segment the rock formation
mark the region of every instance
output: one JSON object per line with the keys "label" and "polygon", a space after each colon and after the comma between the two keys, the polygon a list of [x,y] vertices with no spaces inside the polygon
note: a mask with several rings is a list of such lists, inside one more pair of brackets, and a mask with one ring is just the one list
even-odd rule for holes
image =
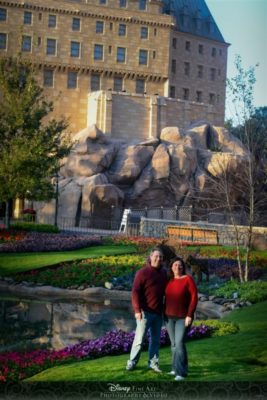
{"label": "rock formation", "polygon": [[[226,167],[230,169],[233,176],[237,176],[247,158],[246,150],[240,141],[228,132],[225,128],[212,126],[205,122],[201,122],[193,125],[183,132],[177,127],[167,127],[162,130],[159,138],[152,138],[139,143],[128,143],[106,136],[95,126],[88,127],[73,137],[74,145],[69,157],[64,160],[60,171],[58,212],[60,217],[74,218],[87,217],[92,215],[109,219],[112,206],[131,207],[149,207],[183,205],[191,205],[194,198],[201,199],[201,195],[211,190],[210,184],[211,178],[218,177]],[[54,208],[54,203],[49,203],[36,205],[39,216],[52,215]],[[201,200],[197,205],[201,208]]]}

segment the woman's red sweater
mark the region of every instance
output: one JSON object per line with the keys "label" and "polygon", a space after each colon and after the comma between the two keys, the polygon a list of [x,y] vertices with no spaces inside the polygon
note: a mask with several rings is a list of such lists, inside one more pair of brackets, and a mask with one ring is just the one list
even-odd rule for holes
{"label": "woman's red sweater", "polygon": [[197,288],[195,283],[192,277],[187,275],[182,278],[178,279],[173,279],[169,281],[166,287],[165,294],[165,314],[170,317],[183,318],[187,316],[193,318],[196,308],[198,300]]}

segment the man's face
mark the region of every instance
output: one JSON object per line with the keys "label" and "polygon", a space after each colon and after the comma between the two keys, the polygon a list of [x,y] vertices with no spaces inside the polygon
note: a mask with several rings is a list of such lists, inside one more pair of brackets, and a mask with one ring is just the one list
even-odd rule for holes
{"label": "man's face", "polygon": [[162,261],[162,256],[161,252],[156,250],[157,251],[153,251],[150,256],[150,260],[152,268],[153,267],[158,268],[160,267],[161,259]]}

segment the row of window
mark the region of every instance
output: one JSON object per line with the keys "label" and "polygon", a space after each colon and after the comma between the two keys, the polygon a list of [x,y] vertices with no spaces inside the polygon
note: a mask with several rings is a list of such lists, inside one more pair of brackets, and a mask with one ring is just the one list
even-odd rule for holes
{"label": "row of window", "polygon": [[[54,70],[50,69],[44,69],[43,74],[43,83],[44,87],[54,87]],[[76,89],[78,86],[78,72],[74,71],[68,71],[67,78],[67,88],[72,89]],[[92,91],[96,91],[101,89],[101,79],[100,74],[93,73],[91,74],[90,89]],[[123,77],[119,76],[114,76],[113,83],[113,91],[123,91]],[[141,94],[145,93],[145,79],[136,79],[135,84],[135,89],[136,93]]]}
{"label": "row of window", "polygon": [[[212,47],[211,50],[211,55],[212,57],[216,57],[217,55],[217,49],[219,54],[221,57],[222,55],[222,49],[218,49],[214,47]],[[189,52],[192,50],[191,42],[187,40],[185,42],[185,49],[188,53]],[[198,54],[199,54],[203,55],[205,51],[205,48],[203,44],[198,44]],[[172,45],[173,49],[176,49],[177,47],[177,40],[178,39],[174,38],[172,40]]]}
{"label": "row of window", "polygon": [[[57,56],[57,39],[46,38],[46,54],[48,55]],[[71,41],[70,44],[70,56],[74,58],[79,58],[81,55],[81,42]],[[101,44],[94,44],[94,48],[93,57],[95,61],[104,61],[104,46]],[[22,52],[32,52],[32,37],[24,35],[22,38],[21,48]],[[126,48],[118,46],[116,54],[116,61],[119,63],[126,63]],[[148,61],[149,51],[145,49],[139,49],[139,65],[148,65]],[[0,33],[0,50],[7,50],[7,33]],[[156,51],[152,51],[152,58],[155,59],[156,57]],[[109,46],[108,50],[109,54],[112,54],[112,46]]]}
{"label": "row of window", "polygon": [[[30,11],[24,11],[23,18],[23,24],[26,25],[32,25],[33,21],[33,13]],[[81,27],[81,22],[80,18],[74,17],[73,16],[72,23],[72,30],[76,31],[78,30],[79,31]],[[50,14],[48,18],[48,27],[56,27],[57,20],[57,16],[53,14]],[[5,8],[0,8],[0,21],[7,21],[8,16],[7,9]],[[146,10],[147,8],[147,0],[139,0],[138,5],[138,9],[141,10]],[[122,8],[126,8],[127,6],[127,0],[119,0],[119,7]],[[99,0],[99,4],[103,5],[107,5],[107,0]],[[42,19],[42,13],[38,13],[38,20],[41,21]]]}
{"label": "row of window", "polygon": [[[209,71],[209,76],[210,80],[215,81],[216,77],[216,71],[219,77],[221,75],[221,71],[220,69],[216,70],[216,68],[210,68]],[[205,70],[203,65],[197,65],[197,77],[200,78],[204,78],[204,72]],[[191,74],[191,67],[189,62],[184,62],[184,73],[186,76],[190,76]],[[171,71],[174,75],[176,72],[176,70],[177,64],[175,59],[173,59],[171,63]]]}
{"label": "row of window", "polygon": [[[184,88],[182,89],[181,98],[184,100],[190,101],[189,100],[198,102],[202,103],[204,99],[203,96],[203,92],[199,90],[198,90],[195,92],[193,98],[190,94],[190,90],[188,88]],[[220,96],[215,94],[216,93],[210,93],[208,94],[208,98],[207,100],[209,104],[215,105],[216,101],[217,101],[218,104],[220,100]],[[170,86],[170,96],[171,98],[175,98],[177,97],[176,92],[176,87],[174,86]]]}

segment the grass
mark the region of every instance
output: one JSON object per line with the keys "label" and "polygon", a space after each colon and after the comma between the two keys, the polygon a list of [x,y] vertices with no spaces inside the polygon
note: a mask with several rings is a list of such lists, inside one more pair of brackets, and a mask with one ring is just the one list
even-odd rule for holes
{"label": "grass", "polygon": [[53,265],[65,261],[78,260],[99,257],[103,255],[116,255],[134,253],[136,252],[136,247],[131,245],[107,245],[103,246],[94,246],[72,251],[54,252],[32,253],[0,253],[0,276],[8,276],[33,269],[37,269]]}
{"label": "grass", "polygon": [[[232,256],[234,256],[236,251],[236,247],[234,246],[211,245],[200,246],[188,245],[187,248],[190,252],[194,253],[195,251],[200,249],[200,255],[204,254],[208,254],[211,257],[220,258],[224,253],[224,256],[231,255],[231,258],[235,258]],[[251,250],[251,258],[253,259],[258,257],[267,261],[267,250]],[[241,247],[241,254],[244,255],[245,253],[245,249]]]}
{"label": "grass", "polygon": [[[187,343],[190,373],[186,381],[200,381],[205,382],[226,381],[267,381],[267,353],[266,342],[267,320],[266,311],[267,301],[252,306],[234,311],[222,320],[236,322],[240,326],[240,331],[234,335],[198,340]],[[26,380],[30,382],[45,382],[68,381],[74,382],[91,381],[125,381],[142,382],[146,381],[155,382],[167,382],[173,379],[167,373],[170,369],[170,347],[160,349],[160,365],[164,374],[157,374],[146,369],[147,352],[143,353],[137,368],[131,372],[126,372],[125,367],[128,355],[110,356],[93,360],[77,362],[52,368],[38,374]]]}

